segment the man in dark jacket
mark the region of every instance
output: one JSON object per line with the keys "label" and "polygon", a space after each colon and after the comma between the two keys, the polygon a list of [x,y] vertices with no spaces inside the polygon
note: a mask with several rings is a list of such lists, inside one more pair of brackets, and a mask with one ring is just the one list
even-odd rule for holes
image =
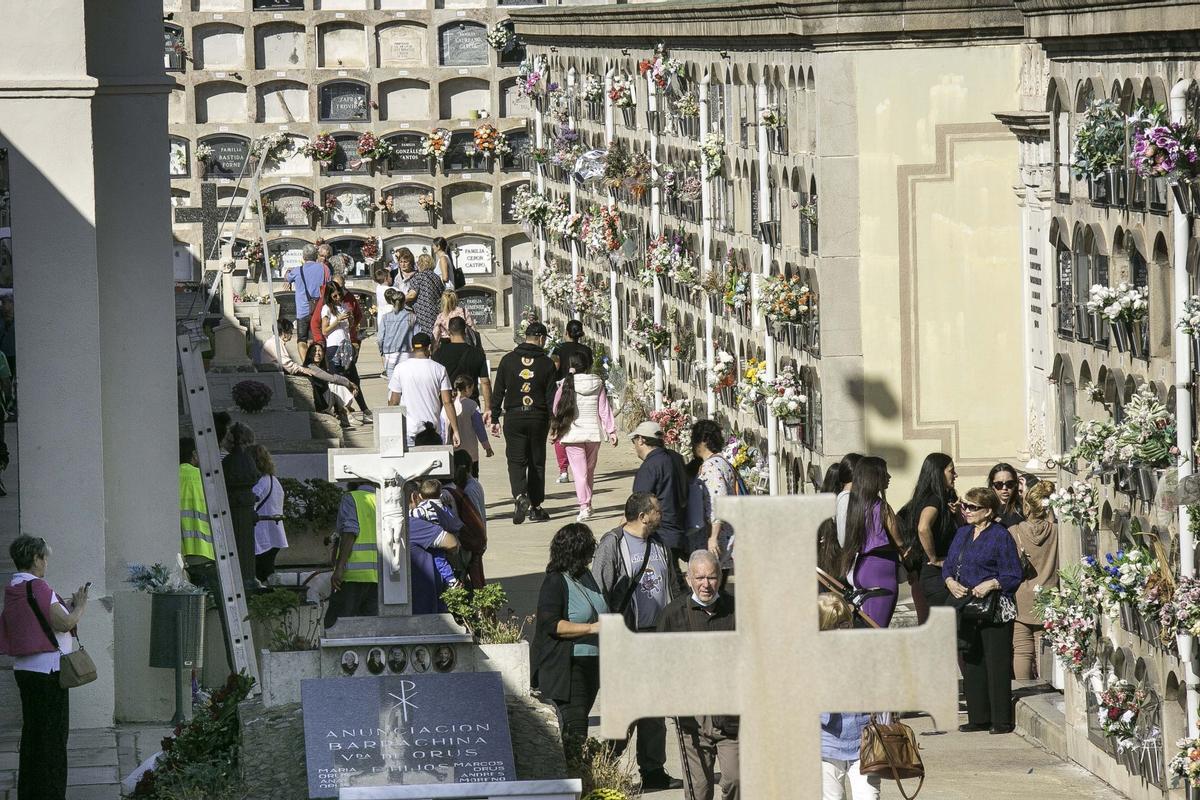
{"label": "man in dark jacket", "polygon": [[[655,631],[665,609],[678,597],[684,594],[684,584],[674,557],[657,534],[661,513],[658,498],[650,492],[635,492],[626,500],[624,524],[604,534],[597,546],[592,563],[593,576],[611,611],[622,614],[629,628],[638,632]],[[637,721],[637,762],[642,778],[642,792],[681,788],[682,782],[665,772],[666,728],[663,718],[645,718]]]}
{"label": "man in dark jacket", "polygon": [[[715,767],[719,762],[722,800],[740,800],[738,729],[738,716],[677,717],[676,722],[680,734],[683,765],[688,800],[710,800],[714,797]],[[669,604],[660,617],[657,628],[659,632],[691,633],[735,630],[734,601],[733,596],[719,591],[722,578],[722,572],[718,559],[708,550],[698,550],[689,557],[687,581],[692,593],[679,596]]]}
{"label": "man in dark jacket", "polygon": [[655,422],[647,420],[639,424],[629,436],[634,445],[636,454],[642,461],[634,477],[633,492],[648,492],[658,496],[662,517],[658,533],[664,543],[679,560],[686,561],[688,557],[684,527],[686,518],[687,496],[687,479],[683,460],[679,453],[664,447],[661,426]]}
{"label": "man in dark jacket", "polygon": [[522,524],[526,517],[535,521],[549,520],[549,516],[542,508],[545,492],[545,469],[546,445],[557,372],[553,362],[546,354],[544,348],[547,330],[543,324],[535,321],[526,328],[525,341],[503,357],[499,363],[491,400],[492,435],[499,435],[502,413],[510,485],[514,500],[513,524]]}

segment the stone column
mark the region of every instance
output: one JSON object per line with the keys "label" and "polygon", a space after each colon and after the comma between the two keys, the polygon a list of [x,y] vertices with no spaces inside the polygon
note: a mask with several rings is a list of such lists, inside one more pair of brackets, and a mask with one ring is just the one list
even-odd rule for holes
{"label": "stone column", "polygon": [[[47,578],[64,595],[90,580],[92,601],[79,630],[98,667],[98,681],[72,693],[72,727],[109,726],[122,713],[120,698],[170,699],[170,679],[146,667],[144,639],[149,620],[122,610],[147,605],[124,591],[125,563],[131,561],[173,563],[178,549],[177,426],[166,99],[171,83],[162,73],[161,4],[145,0],[99,5],[81,0],[49,0],[5,9],[9,44],[0,51],[0,137],[9,149],[12,182],[18,358],[21,379],[20,504],[22,531],[48,538],[54,550]],[[131,708],[129,715],[146,719],[159,713]]]}

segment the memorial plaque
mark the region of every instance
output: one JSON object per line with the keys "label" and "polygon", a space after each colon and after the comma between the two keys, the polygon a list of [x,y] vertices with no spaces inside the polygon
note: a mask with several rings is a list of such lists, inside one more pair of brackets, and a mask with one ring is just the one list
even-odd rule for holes
{"label": "memorial plaque", "polygon": [[429,225],[429,212],[418,204],[418,199],[432,190],[428,187],[416,185],[398,187],[389,191],[388,196],[392,197],[392,203],[389,220],[392,224],[401,225]]}
{"label": "memorial plaque", "polygon": [[490,292],[479,290],[472,290],[464,288],[457,293],[459,305],[467,309],[478,326],[493,327],[497,324],[495,320],[496,310],[496,295]]}
{"label": "memorial plaque", "polygon": [[269,243],[269,251],[274,255],[280,255],[280,267],[272,274],[275,278],[282,279],[289,269],[300,266],[304,263],[303,254],[303,247],[305,242],[299,240],[281,239]]}
{"label": "memorial plaque", "polygon": [[486,66],[488,62],[488,54],[490,47],[487,42],[485,26],[468,23],[459,23],[446,26],[440,31],[441,51],[441,63],[445,66]]}
{"label": "memorial plaque", "polygon": [[367,676],[302,680],[301,685],[309,798],[335,798],[344,787],[513,781],[516,775],[501,676],[496,672],[444,673],[434,671],[418,674]]}
{"label": "memorial plaque", "polygon": [[418,134],[398,134],[387,138],[393,149],[393,153],[390,158],[390,164],[392,171],[401,172],[427,172],[429,167],[429,159],[422,151],[422,136]]}
{"label": "memorial plaque", "polygon": [[449,146],[444,161],[447,171],[468,171],[476,167],[476,158],[467,155],[468,149],[474,151],[474,133],[470,130],[454,132],[451,137]]}
{"label": "memorial plaque", "polygon": [[367,87],[363,84],[348,82],[339,82],[320,87],[320,120],[325,121],[362,121],[368,119],[367,106]]}
{"label": "memorial plaque", "polygon": [[529,153],[531,148],[531,141],[527,132],[519,131],[505,134],[512,153],[503,156],[502,165],[505,169],[524,167],[526,157]]}
{"label": "memorial plaque", "polygon": [[302,208],[302,203],[312,198],[308,193],[300,190],[288,190],[269,193],[265,198],[270,207],[265,208],[264,219],[267,228],[281,228],[296,227],[307,228],[310,224],[309,213]]}
{"label": "memorial plaque", "polygon": [[413,25],[395,25],[379,31],[379,50],[382,67],[424,66],[426,60],[425,47],[425,32],[423,28]]}
{"label": "memorial plaque", "polygon": [[326,192],[325,197],[333,196],[338,200],[338,204],[330,211],[330,223],[334,226],[351,226],[367,224],[367,214],[372,206],[370,194],[361,188],[353,187],[348,187],[342,190],[334,189]]}
{"label": "memorial plaque", "polygon": [[475,241],[456,244],[455,263],[467,275],[488,275],[492,273],[494,268],[494,257],[491,243]]}
{"label": "memorial plaque", "polygon": [[335,137],[337,148],[329,171],[340,172],[366,172],[366,166],[360,162],[360,156],[358,148],[358,136]]}
{"label": "memorial plaque", "polygon": [[207,163],[206,175],[210,177],[236,178],[241,174],[249,152],[248,143],[245,139],[225,138],[227,139],[209,139],[202,143],[211,148],[212,154]]}
{"label": "memorial plaque", "polygon": [[170,141],[170,157],[169,168],[171,177],[186,177],[189,172],[188,144],[186,140],[173,138]]}

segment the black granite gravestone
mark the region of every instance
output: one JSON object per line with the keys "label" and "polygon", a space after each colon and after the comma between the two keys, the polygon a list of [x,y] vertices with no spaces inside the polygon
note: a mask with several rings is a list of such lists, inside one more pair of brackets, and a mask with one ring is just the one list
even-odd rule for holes
{"label": "black granite gravestone", "polygon": [[335,82],[321,87],[319,116],[321,121],[364,121],[369,119],[367,108],[367,89],[365,85],[354,82]]}
{"label": "black granite gravestone", "polygon": [[366,167],[360,160],[357,135],[335,137],[337,148],[329,171],[345,173],[362,173],[367,171]]}
{"label": "black granite gravestone", "polygon": [[523,130],[509,133],[506,136],[511,152],[502,157],[502,169],[531,169],[531,164],[526,160],[531,150],[532,144],[529,134]]}
{"label": "black granite gravestone", "polygon": [[474,152],[474,132],[470,130],[455,131],[451,136],[450,143],[444,161],[446,171],[469,171],[476,168],[476,164],[482,164],[482,156],[467,155],[469,151]]}
{"label": "black granite gravestone", "polygon": [[431,673],[371,677],[307,679],[301,682],[309,792],[311,798],[337,797],[340,787],[357,786],[469,783],[516,780],[516,772],[500,673]]}
{"label": "black granite gravestone", "polygon": [[496,323],[496,295],[488,291],[463,289],[458,292],[459,305],[466,308],[475,322],[477,327],[494,327]]}
{"label": "black granite gravestone", "polygon": [[443,27],[440,34],[441,46],[441,63],[445,66],[486,66],[488,62],[488,48],[486,27],[473,23],[460,22]]}
{"label": "black granite gravestone", "polygon": [[390,158],[390,169],[395,172],[423,172],[429,169],[429,159],[422,151],[423,135],[411,133],[409,134],[396,134],[385,139],[392,146],[393,152]]}
{"label": "black granite gravestone", "polygon": [[229,138],[215,138],[206,140],[202,143],[211,148],[212,153],[206,165],[206,177],[213,178],[238,178],[242,173],[249,151],[248,141],[243,138]]}

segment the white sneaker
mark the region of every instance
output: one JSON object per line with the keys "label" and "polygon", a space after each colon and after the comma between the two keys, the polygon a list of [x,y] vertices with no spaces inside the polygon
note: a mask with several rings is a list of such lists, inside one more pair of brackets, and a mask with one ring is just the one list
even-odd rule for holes
{"label": "white sneaker", "polygon": [[577,522],[583,522],[591,519],[593,515],[592,510],[590,506],[583,506],[577,516]]}
{"label": "white sneaker", "polygon": [[557,483],[561,484],[568,483],[570,479],[567,471],[561,471],[557,479]]}

